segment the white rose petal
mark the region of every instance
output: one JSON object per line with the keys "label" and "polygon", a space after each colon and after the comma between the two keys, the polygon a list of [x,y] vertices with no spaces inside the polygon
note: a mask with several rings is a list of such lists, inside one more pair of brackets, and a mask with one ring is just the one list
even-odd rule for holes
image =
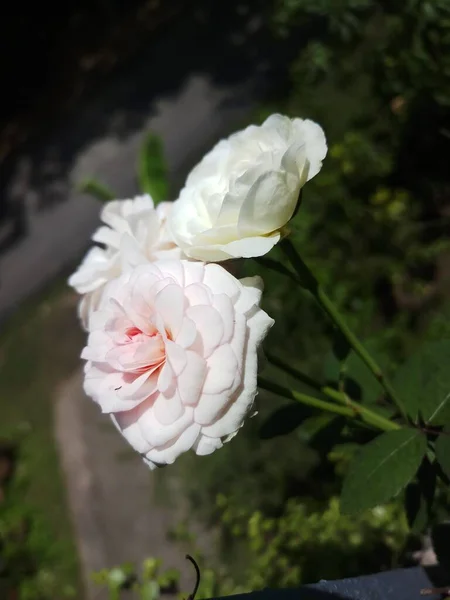
{"label": "white rose petal", "polygon": [[69,283],[82,297],[79,306],[79,314],[83,325],[87,328],[89,319],[93,311],[99,307],[104,286],[123,272],[136,266],[153,260],[167,258],[181,258],[182,252],[173,241],[166,226],[167,218],[171,211],[173,202],[162,202],[155,208],[152,198],[147,194],[128,200],[115,200],[106,204],[101,212],[101,219],[106,225],[97,229],[92,238],[95,242],[102,244],[104,248],[97,246],[89,250],[78,269],[69,279]]}
{"label": "white rose petal", "polygon": [[261,256],[267,253],[280,239],[280,230],[294,215],[302,186],[319,172],[327,151],[326,139],[322,127],[310,120],[293,119],[280,115],[272,115],[259,127],[252,125],[219,142],[191,172],[168,220],[168,225],[175,241],[189,257],[199,260],[217,262],[232,258]]}
{"label": "white rose petal", "polygon": [[84,389],[101,408],[104,413],[110,414],[117,428],[151,468],[174,462],[179,455],[191,449],[200,455],[209,454],[219,448],[239,430],[252,408],[257,391],[257,352],[273,321],[260,307],[262,280],[257,277],[247,278],[240,282],[217,264],[205,264],[182,260],[160,260],[138,266],[105,285],[100,308],[91,315],[88,342],[81,355],[86,360]]}

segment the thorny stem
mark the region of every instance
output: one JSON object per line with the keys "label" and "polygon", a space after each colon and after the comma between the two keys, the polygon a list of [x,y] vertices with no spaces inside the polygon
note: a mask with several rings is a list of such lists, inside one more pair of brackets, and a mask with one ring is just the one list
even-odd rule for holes
{"label": "thorny stem", "polygon": [[290,240],[285,237],[280,243],[281,247],[304,285],[340,331],[356,354],[360,357],[383,387],[387,394],[408,423],[408,418],[403,403],[390,383],[386,378],[379,366],[363,346],[347,325],[345,321],[307,266],[303,261]]}

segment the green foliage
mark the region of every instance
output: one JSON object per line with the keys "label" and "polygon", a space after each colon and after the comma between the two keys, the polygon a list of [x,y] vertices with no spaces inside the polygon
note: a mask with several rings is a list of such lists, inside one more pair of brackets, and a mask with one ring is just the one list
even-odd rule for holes
{"label": "green foliage", "polygon": [[376,83],[382,93],[390,98],[401,95],[405,101],[414,100],[418,94],[428,93],[439,104],[448,105],[450,99],[448,87],[441,85],[450,74],[450,61],[446,50],[450,42],[450,7],[447,0],[410,0],[406,2],[399,0],[384,6],[375,0],[345,0],[339,3],[332,0],[278,0],[274,19],[275,25],[282,34],[286,34],[294,28],[304,27],[308,42],[302,54],[310,60],[304,67],[306,72],[317,77],[331,69],[338,53],[341,58],[348,57],[355,45],[364,41],[359,59],[378,79]]}
{"label": "green foliage", "polygon": [[363,574],[379,568],[391,568],[395,562],[397,553],[402,549],[408,534],[407,525],[401,510],[397,504],[374,508],[357,517],[343,516],[340,511],[338,498],[332,497],[323,505],[298,499],[292,499],[288,501],[281,515],[276,518],[267,517],[260,511],[251,512],[244,506],[235,507],[221,495],[218,502],[223,511],[223,526],[235,538],[242,540],[244,547],[237,560],[242,563],[245,556],[245,567],[238,577],[248,591],[269,587],[293,587],[323,579],[341,578],[343,573],[349,576]]}
{"label": "green foliage", "polygon": [[348,473],[344,481],[341,499],[342,510],[347,514],[356,514],[380,504],[387,502],[399,494],[414,477],[421,463],[426,451],[426,436],[419,431],[406,429],[384,433],[362,448],[350,466]]}
{"label": "green foliage", "polygon": [[[450,3],[418,0],[381,5],[373,0],[342,1],[277,0],[274,17],[275,28],[284,35],[291,34],[305,41],[291,67],[291,92],[275,109],[296,116],[311,116],[323,125],[329,141],[329,152],[320,175],[307,185],[300,210],[291,225],[295,245],[341,310],[352,329],[371,342],[365,345],[387,376],[394,376],[394,387],[414,421],[414,427],[398,419],[398,411],[391,404],[379,378],[375,378],[362,360],[339,340],[333,351],[322,341],[334,334],[304,295],[290,293],[292,283],[264,270],[268,295],[264,302],[277,323],[269,342],[289,363],[322,381],[323,375],[331,386],[373,410],[412,428],[375,438],[362,434],[346,437],[366,446],[351,468],[346,501],[361,507],[386,500],[407,485],[418,497],[415,521],[424,527],[431,517],[430,505],[435,485],[425,484],[423,457],[427,442],[431,455],[437,435],[436,451],[445,437],[440,428],[450,420],[447,412],[449,388],[446,375],[447,351],[442,340],[449,321],[442,315],[434,333],[435,347],[420,348],[436,297],[442,283],[437,278],[436,261],[450,245],[446,231],[449,177],[444,158],[450,149],[445,133],[450,122],[447,97],[450,89],[445,80],[450,36]],[[391,469],[376,469],[372,483],[361,483],[371,470],[364,465],[364,452],[383,445],[386,436],[411,438],[403,450],[412,460],[390,480],[375,475]],[[432,478],[440,477],[438,465],[432,459],[427,470]],[[295,430],[297,435],[306,436],[309,419]],[[283,411],[275,415],[278,429],[289,425],[279,423]],[[355,492],[361,484],[365,500]],[[416,348],[416,355],[408,359],[412,348]]]}
{"label": "green foliage", "polygon": [[[293,587],[317,581],[322,578],[335,579],[345,573],[349,576],[358,576],[379,569],[388,569],[394,567],[408,537],[408,527],[399,503],[376,507],[362,515],[349,517],[341,514],[338,497],[332,496],[324,502],[311,500],[290,499],[277,517],[269,517],[260,511],[251,511],[244,505],[236,505],[221,493],[216,499],[224,538],[228,538],[228,545],[224,551],[224,559],[217,565],[196,550],[195,555],[200,567],[201,577],[197,598],[201,599],[243,593],[269,587]],[[173,592],[178,590],[179,573],[170,571],[170,582],[173,587],[165,587],[164,574],[159,576],[160,560],[148,559],[144,564],[141,575],[129,565],[95,574],[95,579],[99,585],[110,588],[110,600],[118,600],[125,590],[134,591],[136,599],[158,598],[169,589]],[[143,595],[143,591],[150,582],[154,595],[149,596]],[[238,551],[231,556],[227,551],[231,540]],[[191,548],[196,545],[189,534]],[[145,570],[146,563],[154,567],[149,570]],[[188,597],[184,589],[181,597]]]}
{"label": "green foliage", "polygon": [[418,419],[434,425],[450,424],[450,372],[449,368],[450,352],[450,339],[444,339],[439,341],[424,344],[406,362],[397,372],[394,383],[403,398],[409,414],[416,423]]}
{"label": "green foliage", "polygon": [[411,0],[405,4],[397,2],[398,8],[405,9],[404,13],[391,14],[386,20],[388,34],[383,46],[383,54],[380,58],[379,70],[384,69],[383,89],[386,93],[402,95],[406,101],[413,100],[418,93],[429,93],[437,103],[446,106],[450,105],[450,88],[442,84],[450,75],[450,57],[445,50],[450,45],[450,6],[447,0]]}
{"label": "green foliage", "polygon": [[130,564],[123,565],[110,569],[105,569],[97,573],[93,574],[93,580],[99,586],[108,590],[110,600],[119,600],[125,592],[133,592],[133,597],[137,600],[158,600],[163,594],[168,593],[172,594],[178,590],[179,576],[179,572],[173,569],[168,569],[162,572],[160,570],[162,563],[160,559],[148,558],[142,563],[140,572],[136,571],[134,565]]}
{"label": "green foliage", "polygon": [[[182,486],[183,496],[192,508],[193,514],[199,517],[210,526],[217,523],[218,515],[213,499],[220,493],[226,494],[234,504],[245,506],[250,510],[260,509],[269,514],[277,514],[284,503],[292,485],[301,485],[306,492],[315,493],[324,488],[330,483],[330,476],[324,475],[322,481],[315,471],[319,461],[317,452],[296,436],[296,432],[285,436],[281,436],[262,442],[259,437],[259,430],[264,420],[280,402],[261,391],[259,395],[258,415],[248,420],[243,429],[230,443],[226,444],[220,451],[204,457],[199,457],[192,453],[187,453],[180,457],[170,469],[159,470],[151,474],[160,493],[164,497],[166,502],[173,498],[168,485],[172,477]],[[335,486],[336,494],[339,487]]]}
{"label": "green foliage", "polygon": [[162,201],[168,200],[168,180],[167,167],[164,156],[162,142],[160,138],[154,134],[148,133],[142,145],[139,157],[138,170],[138,177],[141,190],[151,196],[156,204]]}
{"label": "green foliage", "polygon": [[[360,334],[370,335],[367,325],[386,317],[391,319],[410,306],[421,307],[428,297],[435,259],[449,243],[441,210],[449,179],[444,159],[450,147],[442,132],[448,129],[449,115],[440,100],[450,89],[445,80],[445,70],[435,64],[448,61],[447,45],[450,34],[449,5],[445,0],[435,3],[418,0],[381,5],[374,0],[350,1],[277,0],[274,18],[275,26],[305,41],[292,65],[291,92],[275,109],[297,116],[310,116],[323,125],[329,141],[329,153],[320,176],[309,183],[296,224],[296,242],[303,255],[307,255],[319,277],[347,313],[358,313],[355,321]],[[385,61],[395,66],[387,69]]]}

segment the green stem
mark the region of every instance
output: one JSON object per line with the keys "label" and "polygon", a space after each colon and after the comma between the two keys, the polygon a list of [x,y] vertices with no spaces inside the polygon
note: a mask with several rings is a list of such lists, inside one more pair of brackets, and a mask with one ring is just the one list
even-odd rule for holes
{"label": "green stem", "polygon": [[294,390],[289,389],[267,380],[263,378],[258,378],[258,386],[261,388],[285,398],[296,401],[311,407],[330,412],[353,419],[359,418],[365,423],[384,431],[396,430],[400,428],[398,424],[387,419],[356,403],[345,397],[338,392],[330,388],[331,394],[341,405],[325,401]]}
{"label": "green stem", "polygon": [[339,403],[351,408],[353,417],[358,416],[367,422],[385,431],[399,429],[400,425],[382,416],[370,409],[351,399],[345,392],[341,392],[329,386],[325,386],[309,377],[309,376],[286,364],[280,359],[274,356],[269,353],[265,352],[269,362],[303,383]]}
{"label": "green stem", "polygon": [[296,283],[299,283],[299,281],[295,273],[294,273],[284,265],[276,260],[272,259],[268,257],[264,256],[265,257],[254,257],[253,260],[263,267],[270,269],[279,273],[289,278]]}
{"label": "green stem", "polygon": [[352,409],[334,404],[308,395],[300,392],[294,391],[262,378],[258,378],[258,387],[275,394],[288,399],[298,401],[308,406],[324,410],[330,412],[349,417],[354,417],[354,412]]}
{"label": "green stem", "polygon": [[312,294],[318,303],[340,331],[356,354],[360,357],[383,387],[406,421],[408,420],[405,407],[390,383],[384,375],[380,367],[363,346],[347,325],[343,318],[307,266],[300,257],[295,248],[289,239],[285,238],[280,244],[284,252],[294,268],[303,284]]}

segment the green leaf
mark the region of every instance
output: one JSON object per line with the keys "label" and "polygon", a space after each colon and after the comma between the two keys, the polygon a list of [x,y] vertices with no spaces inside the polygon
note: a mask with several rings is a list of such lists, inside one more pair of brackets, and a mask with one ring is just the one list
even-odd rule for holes
{"label": "green leaf", "polygon": [[146,137],[140,150],[138,169],[138,177],[141,190],[151,196],[155,204],[168,200],[168,178],[166,162],[164,156],[163,145],[160,137],[150,132]]}
{"label": "green leaf", "polygon": [[78,186],[78,190],[82,193],[84,193],[92,196],[98,200],[103,202],[107,202],[112,200],[116,197],[112,191],[108,187],[102,183],[92,178],[88,178],[80,183]]}
{"label": "green leaf", "polygon": [[402,399],[409,415],[415,420],[422,418],[425,422],[437,425],[444,425],[450,422],[450,340],[446,339],[425,344],[414,354],[407,361],[397,372],[393,382],[395,388]]}
{"label": "green leaf", "polygon": [[384,433],[368,444],[361,450],[351,464],[343,485],[341,500],[341,509],[344,514],[357,514],[365,510],[386,502],[397,495],[409,483],[416,473],[426,452],[426,437],[419,430],[405,429]]}
{"label": "green leaf", "polygon": [[446,475],[450,478],[450,427],[446,427],[443,431],[438,438],[435,445],[435,450],[437,459],[443,470]]}
{"label": "green leaf", "polygon": [[293,403],[285,405],[273,412],[261,426],[259,434],[262,439],[270,439],[279,436],[288,434],[295,430],[303,421],[311,415],[311,409],[299,403]]}

